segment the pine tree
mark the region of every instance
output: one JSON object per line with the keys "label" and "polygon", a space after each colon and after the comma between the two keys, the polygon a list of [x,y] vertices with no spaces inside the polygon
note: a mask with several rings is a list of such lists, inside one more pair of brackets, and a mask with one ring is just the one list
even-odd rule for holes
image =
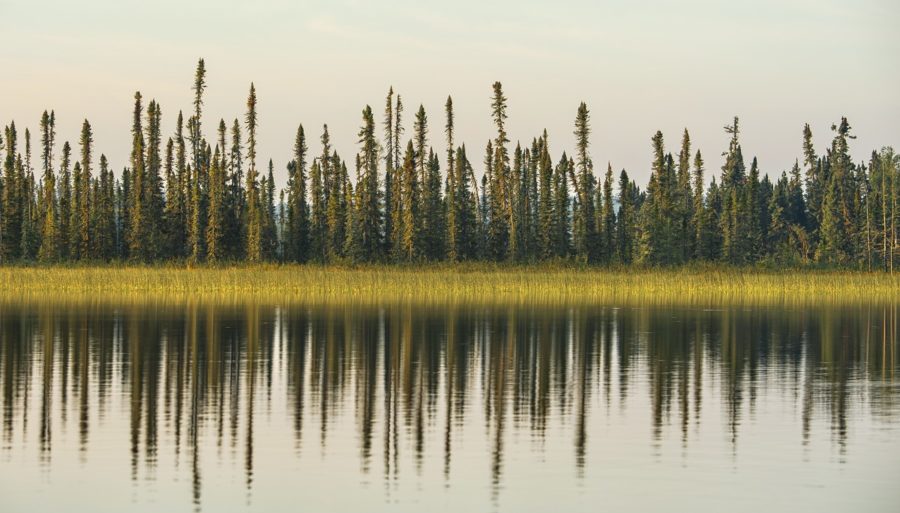
{"label": "pine tree", "polygon": [[245,234],[244,216],[246,209],[246,196],[243,185],[243,176],[241,130],[239,119],[234,119],[232,126],[229,166],[229,177],[225,216],[225,252],[230,258],[235,259],[243,257]]}
{"label": "pine tree", "polygon": [[307,147],[304,130],[302,124],[297,129],[294,147],[294,158],[289,172],[287,213],[286,254],[288,261],[305,262],[309,259],[310,232],[310,215],[306,189],[307,185],[306,169]]}
{"label": "pine tree", "polygon": [[424,236],[425,254],[429,260],[439,260],[444,258],[446,253],[444,236],[446,232],[446,222],[441,194],[441,180],[439,159],[433,151],[429,151],[428,162],[425,181],[423,185],[423,194],[425,198],[423,202],[424,214],[426,225]]}
{"label": "pine tree", "polygon": [[593,164],[589,155],[590,118],[586,104],[582,102],[578,109],[575,122],[575,128],[577,163],[577,176],[574,169],[570,169],[572,183],[579,204],[573,221],[574,225],[574,239],[576,254],[580,260],[593,263],[597,258],[597,238],[594,196],[595,179],[593,175]]}
{"label": "pine tree", "polygon": [[64,260],[70,259],[70,247],[69,242],[71,238],[70,229],[70,221],[72,216],[71,199],[73,195],[70,169],[71,157],[71,145],[66,141],[63,146],[60,167],[59,189],[58,234],[57,244],[59,257]]}
{"label": "pine tree", "polygon": [[613,173],[611,165],[609,163],[603,185],[602,220],[601,232],[602,236],[601,253],[605,262],[608,264],[614,260],[616,244],[616,221],[613,200]]}
{"label": "pine tree", "polygon": [[457,217],[460,211],[462,197],[457,191],[459,179],[457,175],[458,170],[455,163],[456,151],[454,144],[454,117],[452,97],[448,96],[445,105],[445,133],[447,145],[447,174],[445,190],[446,206],[447,240],[448,258],[452,261],[460,261],[460,246],[458,238],[460,234]]}
{"label": "pine tree", "polygon": [[27,262],[36,258],[40,243],[39,239],[40,229],[40,217],[35,198],[37,189],[33,169],[30,131],[26,128],[25,133],[25,158],[24,163],[20,165],[21,170],[19,174],[22,178],[20,184],[22,188],[20,194],[22,214],[21,239],[20,257]]}
{"label": "pine tree", "polygon": [[167,171],[166,198],[166,212],[165,216],[167,225],[166,231],[168,240],[167,245],[169,255],[176,258],[185,256],[185,249],[187,238],[186,222],[187,200],[186,189],[187,185],[185,172],[186,168],[185,141],[183,133],[183,114],[179,112],[176,124],[176,131],[174,137],[167,146],[167,162],[171,155],[172,162],[171,171]]}
{"label": "pine tree", "polygon": [[193,86],[194,96],[193,104],[194,108],[193,122],[191,126],[190,135],[192,146],[193,169],[195,173],[203,167],[202,159],[203,143],[201,124],[203,97],[206,85],[205,77],[206,73],[204,58],[199,58],[195,73],[195,77]]}
{"label": "pine tree", "polygon": [[206,225],[206,256],[208,261],[214,264],[219,262],[225,258],[224,235],[225,237],[224,223],[226,187],[225,171],[222,163],[218,144],[210,168],[209,205],[207,211],[208,218]]}
{"label": "pine tree", "polygon": [[722,234],[722,258],[733,264],[742,264],[751,249],[748,204],[745,198],[746,178],[745,168],[739,138],[739,127],[738,120],[736,116],[732,125],[726,126],[725,130],[731,137],[725,163],[722,168],[722,182],[721,186],[722,210],[720,218],[720,227]]}
{"label": "pine tree", "polygon": [[329,173],[325,175],[328,179],[326,180],[327,188],[326,217],[327,233],[326,248],[327,258],[332,262],[340,260],[344,255],[343,251],[347,235],[346,229],[347,225],[347,177],[346,166],[335,151],[328,160],[328,167]]}
{"label": "pine tree", "polygon": [[554,216],[556,220],[555,241],[554,240],[555,253],[556,257],[569,257],[571,252],[571,231],[570,208],[570,199],[568,185],[568,181],[574,167],[574,163],[564,152],[555,169],[554,183],[555,187],[554,208]]}
{"label": "pine tree", "polygon": [[675,201],[676,215],[675,235],[679,262],[684,262],[690,259],[695,251],[692,243],[695,230],[693,226],[694,210],[694,199],[691,187],[691,144],[689,132],[685,127],[683,134],[681,149],[679,156],[677,179],[677,188]]}
{"label": "pine tree", "polygon": [[395,166],[394,153],[394,116],[393,99],[394,93],[392,85],[387,93],[384,117],[385,134],[384,138],[385,150],[385,168],[388,175],[392,172]]}
{"label": "pine tree", "polygon": [[59,241],[58,222],[56,202],[56,181],[52,164],[52,158],[55,133],[55,117],[44,110],[41,120],[41,131],[43,174],[43,220],[41,226],[41,244],[38,255],[39,260],[43,262],[54,262],[60,258],[58,246]]}
{"label": "pine tree", "polygon": [[832,126],[836,133],[830,153],[830,174],[823,204],[819,246],[816,251],[817,261],[833,264],[843,265],[848,263],[852,256],[853,223],[848,186],[852,180],[853,166],[849,156],[848,139],[853,138],[846,118],[842,118],[840,125]]}
{"label": "pine tree", "polygon": [[492,106],[492,115],[497,131],[497,135],[493,142],[493,152],[486,164],[490,172],[490,230],[491,252],[495,260],[503,260],[509,258],[510,233],[515,233],[515,227],[510,215],[513,207],[511,202],[510,165],[508,151],[506,145],[509,141],[505,126],[508,117],[507,110],[507,99],[504,95],[501,82],[494,82],[493,87]]}
{"label": "pine tree", "polygon": [[453,188],[453,197],[448,201],[454,212],[454,224],[451,229],[448,225],[448,234],[452,234],[453,246],[450,258],[458,261],[473,259],[476,255],[477,245],[476,241],[477,233],[475,196],[469,186],[471,176],[473,172],[466,155],[465,147],[463,146],[457,149],[454,159],[454,168],[455,184]]}
{"label": "pine tree", "polygon": [[131,173],[127,167],[122,170],[122,176],[117,193],[117,209],[121,218],[117,238],[117,257],[124,260],[129,257],[129,235],[131,232],[131,220],[130,215],[132,211],[131,201],[133,200]]}
{"label": "pine tree", "polygon": [[162,163],[160,150],[161,136],[161,109],[156,101],[152,100],[148,106],[147,113],[147,133],[146,166],[143,184],[145,188],[142,194],[145,210],[146,230],[143,234],[146,239],[144,246],[146,259],[157,259],[163,255],[163,231],[160,220],[164,219],[164,212],[165,206],[162,191],[162,181],[160,175]]}
{"label": "pine tree", "polygon": [[672,263],[675,255],[672,228],[672,171],[670,163],[671,157],[665,154],[663,134],[658,130],[651,140],[654,153],[653,167],[647,189],[647,197],[640,210],[639,216],[640,228],[639,251],[638,258],[640,262],[649,265],[664,265]]}
{"label": "pine tree", "polygon": [[100,175],[97,185],[98,195],[94,218],[94,238],[96,242],[95,246],[97,255],[105,262],[116,258],[116,244],[117,222],[115,203],[115,179],[109,166],[108,159],[102,153],[99,160]]}
{"label": "pine tree", "polygon": [[701,152],[698,150],[695,154],[693,162],[693,174],[694,178],[693,197],[693,215],[692,226],[694,231],[692,235],[693,241],[694,253],[693,258],[700,260],[710,260],[713,253],[709,231],[710,229],[714,229],[710,222],[708,213],[704,199],[704,193],[705,183],[704,174],[705,170]]}
{"label": "pine tree", "polygon": [[317,159],[311,166],[310,175],[311,216],[310,225],[310,258],[318,262],[325,262],[326,232],[326,227],[325,194],[320,163]]}
{"label": "pine tree", "polygon": [[505,259],[508,251],[509,228],[504,200],[504,174],[502,160],[498,158],[503,151],[496,151],[492,140],[487,143],[484,163],[486,169],[485,199],[482,203],[486,203],[484,219],[486,238],[486,250],[488,258],[497,261]]}
{"label": "pine tree", "polygon": [[92,146],[93,138],[91,127],[88,121],[84,120],[81,133],[81,194],[77,208],[79,212],[78,239],[78,253],[82,259],[86,259],[91,258],[90,250],[91,246],[91,241],[90,237],[91,231],[91,209],[90,199],[91,177]]}
{"label": "pine tree", "polygon": [[633,259],[634,238],[633,231],[635,224],[635,217],[636,207],[633,200],[633,193],[627,172],[623,169],[620,174],[618,183],[619,197],[619,208],[617,217],[618,221],[617,226],[617,251],[619,262],[627,265],[632,263]]}
{"label": "pine tree", "polygon": [[12,261],[19,257],[21,248],[22,211],[20,194],[22,189],[21,182],[23,178],[19,172],[22,166],[17,165],[17,160],[21,161],[21,156],[16,152],[18,137],[14,121],[5,129],[6,153],[3,172],[4,178],[3,187],[2,210],[0,214],[0,263]]}
{"label": "pine tree", "polygon": [[275,199],[274,168],[273,161],[269,158],[268,171],[264,185],[261,189],[265,194],[264,203],[262,229],[263,227],[262,239],[264,259],[271,260],[275,258],[278,245],[275,212]]}
{"label": "pine tree", "polygon": [[148,213],[145,204],[145,178],[144,141],[141,119],[143,110],[142,105],[142,97],[140,92],[136,92],[133,116],[132,134],[133,138],[131,158],[131,177],[130,228],[128,240],[129,253],[131,257],[141,260],[146,260],[148,255],[147,240],[148,225],[153,221],[148,218]]}
{"label": "pine tree", "polygon": [[540,248],[539,253],[539,259],[549,259],[556,255],[556,238],[558,218],[554,208],[555,189],[553,168],[548,146],[549,144],[546,130],[540,140],[539,153],[539,164],[538,162],[540,181],[538,215]]}
{"label": "pine tree", "polygon": [[259,184],[257,177],[256,164],[257,101],[254,84],[251,83],[247,104],[247,112],[245,120],[248,136],[247,158],[249,165],[246,180],[246,196],[245,203],[247,207],[246,214],[246,247],[245,251],[246,257],[250,262],[259,262],[263,260],[262,223],[262,217]]}
{"label": "pine tree", "polygon": [[421,256],[419,196],[418,178],[416,158],[417,154],[411,140],[407,146],[402,169],[403,178],[401,183],[403,187],[401,193],[402,197],[400,203],[402,207],[402,257],[409,262],[417,259]]}
{"label": "pine tree", "polygon": [[358,153],[355,158],[355,174],[356,178],[355,182],[357,185],[355,194],[351,183],[344,187],[344,191],[345,203],[348,207],[345,211],[345,225],[346,229],[343,250],[343,255],[356,262],[365,261],[364,250],[362,240],[363,239],[360,219],[361,209],[360,205],[361,201],[360,195],[363,182],[361,175],[361,159]]}
{"label": "pine tree", "polygon": [[365,261],[373,261],[380,258],[383,245],[382,238],[382,227],[381,210],[378,185],[378,144],[375,137],[375,125],[372,109],[368,105],[362,112],[363,123],[358,133],[360,148],[359,158],[362,175],[357,183],[357,221],[359,225],[359,257]]}
{"label": "pine tree", "polygon": [[804,164],[806,168],[806,203],[809,213],[807,229],[818,239],[818,230],[822,220],[822,207],[827,183],[823,175],[821,164],[815,152],[812,137],[812,133],[808,122],[803,128],[803,146]]}

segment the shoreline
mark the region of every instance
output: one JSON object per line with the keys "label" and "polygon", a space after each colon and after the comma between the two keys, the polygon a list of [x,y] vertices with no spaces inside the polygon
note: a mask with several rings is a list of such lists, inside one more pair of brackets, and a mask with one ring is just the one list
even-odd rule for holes
{"label": "shoreline", "polygon": [[0,300],[6,303],[30,299],[112,301],[130,302],[152,300],[229,302],[256,301],[292,303],[492,303],[554,304],[567,303],[629,304],[651,303],[682,304],[735,302],[760,304],[801,303],[891,303],[900,298],[900,274],[830,270],[770,270],[755,268],[696,267],[661,269],[627,269],[585,268],[566,265],[488,265],[482,264],[402,266],[337,266],[264,264],[214,268],[188,268],[118,265],[74,267],[0,267]]}

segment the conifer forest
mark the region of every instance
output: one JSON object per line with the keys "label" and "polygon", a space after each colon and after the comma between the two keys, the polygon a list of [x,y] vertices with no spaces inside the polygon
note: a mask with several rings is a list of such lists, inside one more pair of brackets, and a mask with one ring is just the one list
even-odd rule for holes
{"label": "conifer forest", "polygon": [[206,64],[200,58],[194,75],[192,105],[188,111],[165,110],[177,119],[175,133],[161,133],[164,106],[135,92],[131,150],[128,164],[117,169],[94,143],[91,124],[86,119],[76,141],[58,138],[54,111],[43,111],[35,132],[13,119],[5,126],[0,143],[0,258],[3,264],[30,263],[108,262],[214,264],[247,262],[326,263],[522,262],[569,261],[601,266],[669,266],[708,261],[730,265],[816,266],[866,270],[893,270],[897,241],[897,200],[900,195],[900,158],[890,147],[873,149],[867,161],[853,162],[849,149],[854,137],[849,119],[836,117],[831,134],[812,134],[809,125],[797,128],[797,143],[803,155],[779,174],[764,171],[742,145],[739,118],[727,122],[728,146],[703,155],[693,146],[688,130],[667,145],[662,133],[649,134],[648,163],[652,171],[648,183],[636,183],[626,170],[597,165],[590,156],[591,111],[585,103],[578,104],[573,123],[576,146],[572,154],[555,151],[546,130],[525,141],[510,141],[507,131],[508,100],[499,81],[492,85],[491,107],[495,136],[474,146],[462,143],[464,135],[455,132],[453,99],[448,95],[443,113],[427,113],[423,107],[406,107],[399,93],[389,89],[379,115],[370,105],[362,108],[355,155],[340,155],[333,149],[328,128],[298,125],[285,187],[276,187],[272,161],[257,153],[257,92],[252,84],[239,118],[214,121],[203,116]]}

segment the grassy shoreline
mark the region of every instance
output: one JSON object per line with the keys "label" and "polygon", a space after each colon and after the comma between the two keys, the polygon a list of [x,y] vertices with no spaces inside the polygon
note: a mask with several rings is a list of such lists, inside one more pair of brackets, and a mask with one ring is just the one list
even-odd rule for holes
{"label": "grassy shoreline", "polygon": [[571,265],[469,265],[383,266],[340,267],[332,266],[269,265],[199,268],[136,266],[38,267],[0,267],[0,300],[44,299],[124,302],[141,301],[258,301],[310,303],[374,303],[399,302],[446,303],[462,302],[485,303],[560,303],[573,302],[634,304],[639,303],[709,303],[732,302],[760,303],[811,302],[846,303],[895,302],[900,295],[900,275],[828,270],[769,270],[752,268],[692,267],[676,269],[608,269],[582,268]]}

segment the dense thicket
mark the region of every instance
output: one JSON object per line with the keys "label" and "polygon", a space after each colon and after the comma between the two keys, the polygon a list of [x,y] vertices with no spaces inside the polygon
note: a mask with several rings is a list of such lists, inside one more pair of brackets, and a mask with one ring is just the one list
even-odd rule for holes
{"label": "dense thicket", "polygon": [[842,267],[892,270],[897,249],[897,199],[900,194],[900,157],[890,148],[873,151],[868,162],[852,162],[849,151],[851,128],[845,117],[834,125],[830,147],[817,154],[808,124],[802,130],[802,160],[771,180],[754,157],[747,162],[741,144],[738,118],[724,128],[731,138],[719,175],[707,185],[704,160],[685,129],[677,156],[667,150],[661,131],[651,136],[651,176],[645,189],[608,164],[602,176],[595,169],[589,146],[591,119],[587,104],[578,105],[574,125],[576,151],[553,158],[547,132],[512,147],[506,131],[508,104],[500,82],[494,83],[491,107],[496,136],[487,142],[480,180],[464,144],[457,145],[452,98],[445,101],[444,148],[435,151],[425,108],[417,107],[410,139],[403,140],[403,100],[391,89],[386,97],[381,139],[370,105],[362,110],[357,153],[349,163],[332,148],[327,125],[322,128],[320,154],[310,154],[305,127],[298,126],[285,188],[276,194],[272,160],[262,173],[257,167],[257,95],[252,83],[242,121],[219,121],[216,134],[208,139],[202,124],[206,69],[202,58],[196,70],[192,111],[177,114],[176,132],[167,138],[161,132],[162,107],[153,99],[145,106],[141,92],[135,93],[130,163],[116,178],[104,154],[96,160],[91,124],[84,120],[77,149],[64,142],[58,162],[54,112],[44,112],[40,120],[40,163],[34,163],[30,130],[21,137],[14,121],[7,125],[0,141],[0,258],[2,262],[137,261],[227,262],[232,261],[335,262],[514,261],[573,260],[600,265],[677,265],[697,260],[743,265],[764,262],[789,265],[813,263]]}

